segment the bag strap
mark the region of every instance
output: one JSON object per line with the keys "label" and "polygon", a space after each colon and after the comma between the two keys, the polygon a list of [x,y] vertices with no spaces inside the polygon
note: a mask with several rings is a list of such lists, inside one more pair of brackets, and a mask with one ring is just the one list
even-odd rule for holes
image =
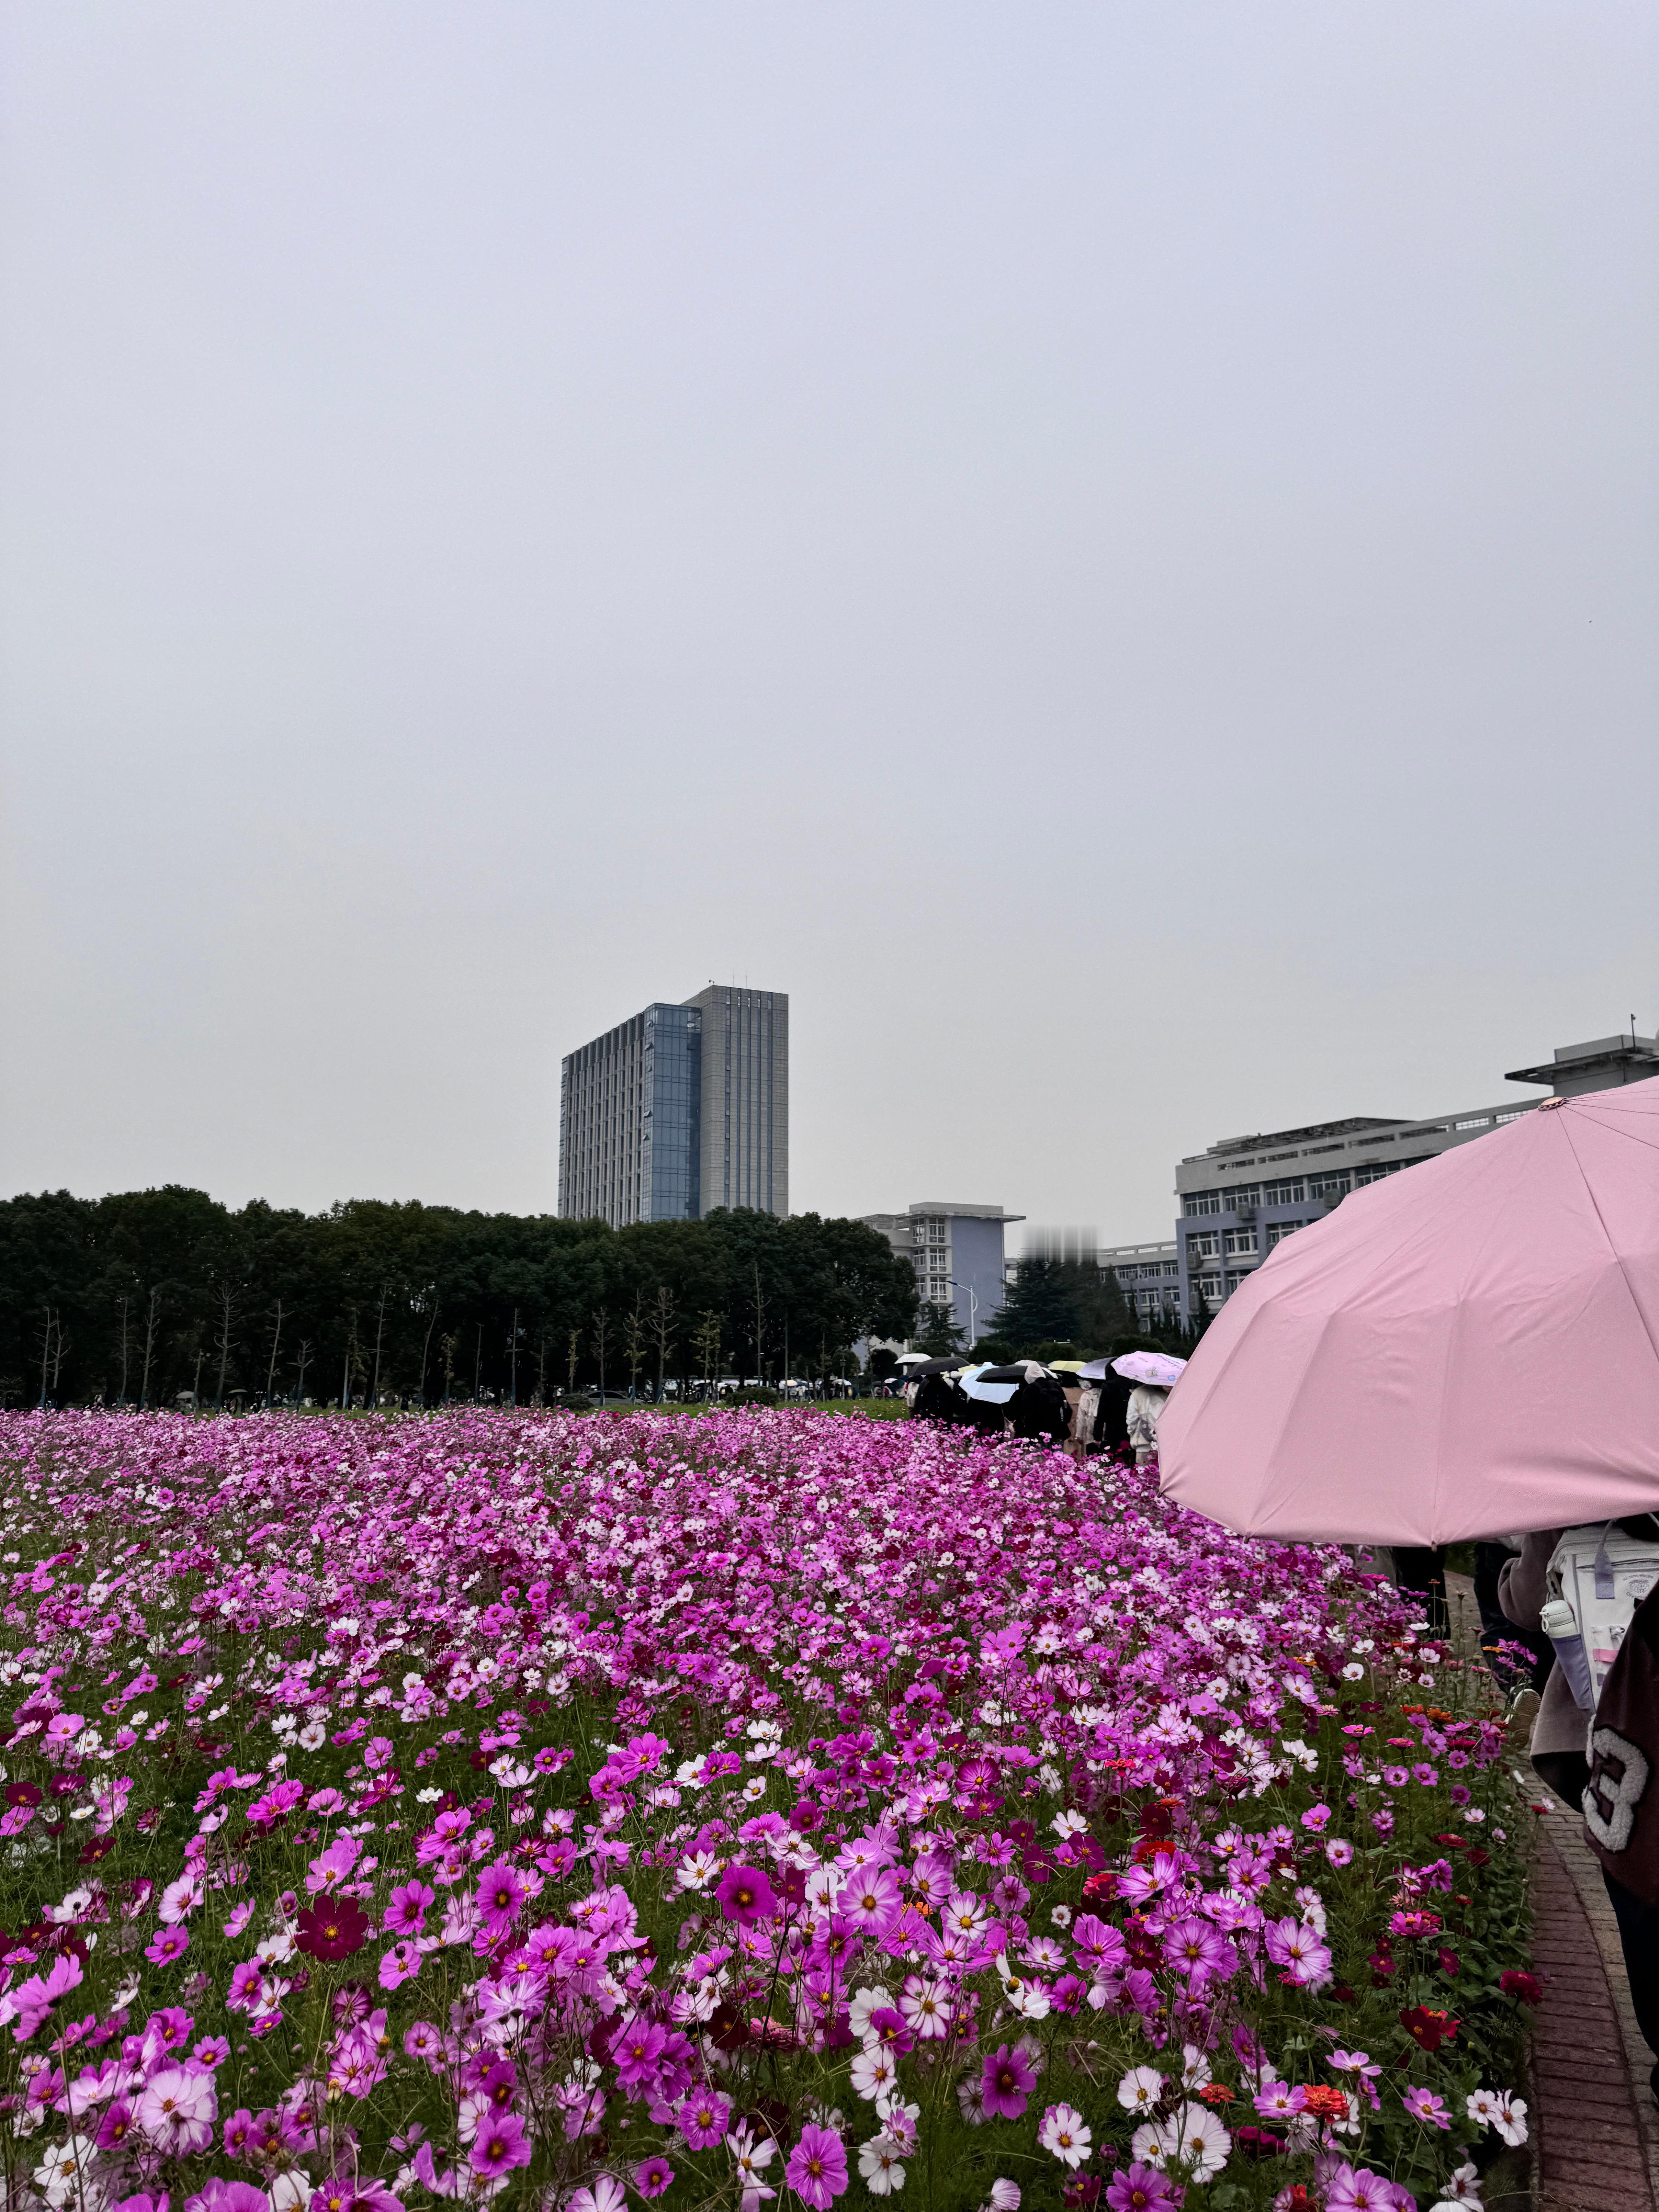
{"label": "bag strap", "polygon": [[1607,1536],[1613,1523],[1610,1519],[1603,1527],[1593,1565],[1595,1595],[1599,1601],[1609,1601],[1615,1595],[1613,1567],[1607,1552]]}

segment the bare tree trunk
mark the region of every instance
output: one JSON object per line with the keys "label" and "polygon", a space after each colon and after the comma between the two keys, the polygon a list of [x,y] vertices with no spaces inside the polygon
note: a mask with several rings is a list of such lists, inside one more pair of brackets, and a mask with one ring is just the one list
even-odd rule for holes
{"label": "bare tree trunk", "polygon": [[594,1346],[598,1365],[599,1397],[602,1407],[605,1396],[605,1364],[606,1340],[608,1330],[608,1316],[603,1310],[597,1310],[592,1317]]}
{"label": "bare tree trunk", "polygon": [[147,1407],[149,1382],[152,1364],[156,1323],[159,1311],[159,1286],[153,1286],[149,1298],[143,1373],[141,1383],[140,1411]]}
{"label": "bare tree trunk", "polygon": [[580,1332],[574,1328],[569,1331],[568,1347],[568,1394],[574,1396],[580,1349]]}
{"label": "bare tree trunk", "polygon": [[131,1298],[124,1296],[118,1302],[122,1316],[120,1339],[121,1371],[119,1401],[124,1407],[126,1404],[131,1350]]}
{"label": "bare tree trunk", "polygon": [[482,1363],[482,1321],[477,1326],[477,1340],[475,1350],[475,1375],[474,1403],[478,1402],[481,1390]]}
{"label": "bare tree trunk", "polygon": [[283,1302],[279,1298],[276,1304],[273,1341],[268,1370],[267,1382],[264,1402],[266,1408],[270,1407],[284,1312]]}
{"label": "bare tree trunk", "polygon": [[545,1389],[546,1340],[544,1336],[538,1341],[537,1364],[538,1375],[536,1397],[534,1402],[538,1406],[545,1406]]}
{"label": "bare tree trunk", "polygon": [[764,1382],[763,1333],[764,1329],[764,1303],[762,1291],[757,1260],[754,1264],[755,1354],[757,1382]]}
{"label": "bare tree trunk", "polygon": [[40,1356],[41,1372],[41,1382],[39,1410],[44,1412],[47,1406],[54,1322],[53,1310],[48,1304],[44,1309],[43,1331],[40,1341]]}
{"label": "bare tree trunk", "polygon": [[641,1308],[642,1293],[636,1292],[635,1304],[626,1317],[624,1327],[624,1349],[629,1365],[630,1382],[629,1391],[630,1398],[637,1398],[637,1376],[644,1358],[645,1341]]}
{"label": "bare tree trunk", "polygon": [[58,1398],[61,1370],[67,1346],[62,1328],[61,1309],[58,1309],[55,1319],[56,1341],[52,1361],[52,1389],[54,1403]]}
{"label": "bare tree trunk", "polygon": [[296,1360],[297,1376],[295,1389],[295,1403],[296,1410],[303,1401],[303,1388],[306,1368],[310,1363],[313,1346],[310,1340],[301,1340]]}
{"label": "bare tree trunk", "polygon": [[672,1338],[676,1309],[674,1292],[665,1285],[660,1285],[658,1290],[649,1324],[649,1333],[658,1353],[657,1399],[659,1403],[663,1399],[666,1359]]}
{"label": "bare tree trunk", "polygon": [[425,1378],[428,1368],[431,1340],[441,1304],[436,1284],[428,1286],[432,1300],[432,1308],[422,1344],[422,1356],[419,1381],[419,1394],[422,1407],[425,1407]]}
{"label": "bare tree trunk", "polygon": [[516,1359],[519,1334],[519,1308],[514,1308],[512,1328],[509,1340],[510,1402],[516,1409]]}
{"label": "bare tree trunk", "polygon": [[379,1401],[379,1386],[383,1347],[385,1310],[390,1286],[382,1284],[377,1310],[377,1323],[373,1370],[369,1395],[370,1409],[377,1408]]}
{"label": "bare tree trunk", "polygon": [[216,1348],[220,1356],[216,1392],[216,1414],[222,1411],[231,1341],[231,1328],[234,1308],[234,1293],[230,1285],[227,1282],[220,1286],[221,1318]]}

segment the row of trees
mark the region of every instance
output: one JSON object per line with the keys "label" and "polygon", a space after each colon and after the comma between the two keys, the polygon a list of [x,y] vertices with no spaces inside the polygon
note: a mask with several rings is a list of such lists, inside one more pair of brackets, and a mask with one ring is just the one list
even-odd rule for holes
{"label": "row of trees", "polygon": [[879,1233],[856,1221],[725,1209],[696,1222],[640,1224],[617,1233],[601,1222],[486,1214],[422,1205],[351,1200],[315,1216],[254,1202],[234,1212],[200,1191],[170,1186],[85,1200],[62,1191],[0,1200],[0,1398],[9,1403],[172,1405],[185,1390],[207,1403],[317,1401],[365,1405],[483,1398],[544,1401],[580,1387],[648,1389],[732,1371],[757,1380],[848,1373],[859,1339],[910,1334],[917,1312],[915,1273]]}

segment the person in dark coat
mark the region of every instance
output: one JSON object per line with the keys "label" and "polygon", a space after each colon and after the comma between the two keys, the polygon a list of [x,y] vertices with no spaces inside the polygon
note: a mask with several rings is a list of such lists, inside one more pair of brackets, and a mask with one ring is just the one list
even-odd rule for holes
{"label": "person in dark coat", "polygon": [[1070,1413],[1061,1385],[1054,1376],[1039,1370],[1034,1374],[1029,1371],[1005,1410],[1016,1436],[1029,1441],[1046,1440],[1056,1446],[1063,1445],[1070,1428]]}

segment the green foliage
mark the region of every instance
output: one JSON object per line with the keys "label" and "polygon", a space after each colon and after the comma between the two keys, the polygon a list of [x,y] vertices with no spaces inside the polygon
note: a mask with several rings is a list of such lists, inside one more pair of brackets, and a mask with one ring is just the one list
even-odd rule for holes
{"label": "green foliage", "polygon": [[[698,1345],[714,1345],[745,1377],[848,1373],[853,1344],[866,1335],[907,1336],[917,1311],[914,1273],[878,1232],[858,1221],[723,1209],[699,1221],[643,1223],[615,1233],[603,1222],[483,1213],[419,1204],[354,1200],[313,1216],[257,1201],[233,1212],[202,1192],[171,1186],[86,1201],[64,1191],[0,1200],[0,1379],[9,1402],[172,1404],[185,1391],[210,1406],[273,1401],[432,1405],[451,1399],[539,1401],[599,1379],[595,1316],[606,1317],[606,1384],[628,1379],[627,1323],[637,1313],[645,1330],[641,1382],[699,1372]],[[653,1332],[662,1291],[671,1294],[664,1345]]]}
{"label": "green foliage", "polygon": [[995,1323],[997,1339],[1012,1347],[1010,1357],[1037,1357],[1036,1346],[1066,1343],[1080,1350],[1054,1356],[1079,1356],[1097,1352],[1131,1325],[1129,1313],[1115,1273],[1085,1262],[1036,1256],[1022,1261]]}

